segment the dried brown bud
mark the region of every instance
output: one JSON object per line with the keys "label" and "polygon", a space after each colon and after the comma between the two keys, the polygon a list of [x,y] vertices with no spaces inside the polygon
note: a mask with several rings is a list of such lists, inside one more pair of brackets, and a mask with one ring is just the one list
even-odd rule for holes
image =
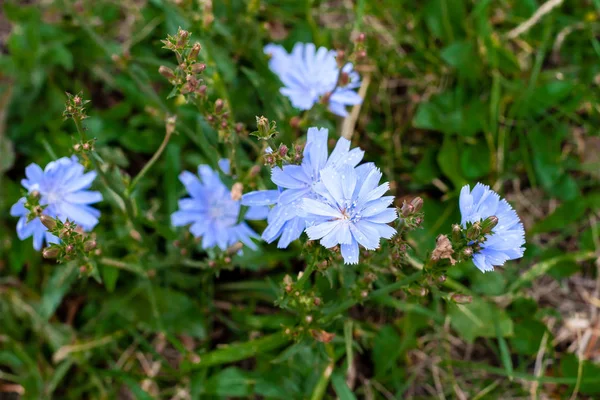
{"label": "dried brown bud", "polygon": [[189,36],[189,32],[185,30],[181,30],[181,28],[178,32],[178,36],[177,45],[178,48],[184,48],[187,43]]}
{"label": "dried brown bud", "polygon": [[468,257],[472,256],[473,255],[473,251],[471,247],[467,247],[463,250],[463,254]]}
{"label": "dried brown bud", "polygon": [[55,229],[57,224],[55,219],[51,217],[44,214],[39,217],[39,218],[41,222],[48,230],[52,230]]}
{"label": "dried brown bud", "polygon": [[321,330],[311,329],[310,332],[312,337],[316,340],[323,343],[328,343],[332,341],[335,336],[335,334],[334,333],[330,333],[323,330]]}
{"label": "dried brown bud", "polygon": [[472,302],[472,296],[463,294],[456,293],[451,295],[451,300],[459,304],[467,304]]}
{"label": "dried brown bud", "polygon": [[167,79],[171,80],[176,78],[176,77],[173,70],[165,66],[161,65],[159,68],[158,72],[164,77]]}
{"label": "dried brown bud", "polygon": [[290,126],[295,129],[299,127],[301,122],[301,119],[297,116],[295,116],[290,119]]}
{"label": "dried brown bud", "polygon": [[446,235],[439,235],[436,241],[436,246],[431,255],[431,259],[434,261],[438,261],[442,259],[448,259],[453,266],[457,262],[451,257],[454,253],[451,242]]}

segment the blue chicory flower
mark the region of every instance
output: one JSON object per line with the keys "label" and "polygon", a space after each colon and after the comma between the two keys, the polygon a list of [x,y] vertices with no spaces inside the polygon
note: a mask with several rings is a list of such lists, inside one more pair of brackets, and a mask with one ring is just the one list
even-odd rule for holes
{"label": "blue chicory flower", "polygon": [[506,261],[521,258],[524,252],[525,236],[524,228],[518,216],[509,203],[486,185],[478,183],[471,192],[469,185],[465,185],[460,192],[459,204],[462,217],[461,226],[466,227],[467,222],[475,222],[482,221],[491,216],[497,216],[498,224],[493,228],[491,235],[486,235],[485,240],[481,245],[481,250],[473,255],[474,264],[483,272],[493,271],[495,266],[502,266]]}
{"label": "blue chicory flower", "polygon": [[[171,224],[176,227],[190,225],[190,232],[197,238],[202,238],[202,247],[206,249],[218,246],[221,250],[225,250],[236,243],[241,242],[252,249],[256,249],[256,244],[251,240],[259,237],[243,220],[239,222],[239,217],[241,205],[239,200],[232,199],[231,192],[221,180],[218,174],[206,165],[199,165],[198,170],[198,177],[191,172],[185,171],[180,174],[179,179],[185,187],[190,196],[179,200],[179,210],[171,214]],[[260,220],[266,218],[269,210],[265,205],[256,207],[250,207],[244,216],[244,220]],[[225,162],[219,162],[221,168],[225,166]]]}
{"label": "blue chicory flower", "polygon": [[348,74],[349,82],[344,87],[336,86],[340,72],[336,59],[336,52],[323,47],[317,48],[313,43],[297,43],[289,55],[281,45],[269,44],[264,48],[264,52],[270,55],[269,66],[285,86],[279,90],[282,94],[289,98],[293,106],[302,110],[308,110],[324,96],[329,95],[328,103],[330,112],[343,117],[349,115],[345,107],[362,103],[362,99],[354,90],[360,86],[360,78],[351,63],[344,65],[342,71]]}
{"label": "blue chicory flower", "polygon": [[272,169],[272,181],[280,188],[276,190],[267,190],[248,193],[242,197],[242,204],[249,206],[263,206],[274,205],[267,218],[268,225],[262,235],[263,240],[270,243],[279,238],[278,248],[285,248],[293,241],[299,238],[304,230],[309,219],[302,210],[302,199],[307,198],[315,199],[319,197],[313,188],[320,182],[321,172],[325,167],[337,168],[344,165],[356,166],[362,159],[365,152],[358,148],[350,150],[350,141],[344,138],[340,138],[330,156],[328,158],[328,130],[313,127],[308,129],[307,136],[307,142],[303,152],[303,159],[301,165],[286,165],[282,168],[276,167]]}
{"label": "blue chicory flower", "polygon": [[[93,229],[98,222],[100,212],[89,205],[103,200],[100,192],[88,190],[96,176],[95,170],[84,174],[84,167],[79,162],[75,155],[70,158],[64,157],[49,163],[44,170],[37,164],[31,163],[25,170],[26,178],[21,181],[22,185],[30,192],[37,191],[40,196],[39,204],[46,207],[42,213],[65,222],[68,218],[87,231]],[[12,216],[19,217],[16,228],[19,239],[23,240],[33,235],[33,248],[39,251],[43,247],[44,239],[48,243],[58,243],[59,239],[50,233],[37,217],[27,223],[28,212],[24,205],[27,200],[23,197],[12,206],[10,212]]]}
{"label": "blue chicory flower", "polygon": [[303,203],[303,209],[308,215],[313,217],[312,224],[305,231],[311,240],[320,240],[321,245],[330,248],[339,244],[341,248],[341,253],[346,264],[357,264],[359,260],[359,244],[369,250],[379,249],[380,238],[390,239],[397,231],[387,224],[395,220],[397,216],[395,208],[388,208],[395,198],[392,196],[381,197],[389,190],[389,183],[379,184],[382,175],[379,169],[370,164],[366,164],[355,168],[349,165],[345,165],[338,169],[332,168],[326,168],[321,171],[321,182],[315,186],[315,191],[321,196],[317,199],[304,198]]}

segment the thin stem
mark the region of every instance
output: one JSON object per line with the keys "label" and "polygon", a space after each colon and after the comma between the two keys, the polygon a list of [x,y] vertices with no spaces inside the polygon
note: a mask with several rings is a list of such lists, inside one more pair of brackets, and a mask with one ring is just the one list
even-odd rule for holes
{"label": "thin stem", "polygon": [[82,121],[80,118],[74,117],[73,116],[73,120],[79,135],[80,139],[82,142],[86,141],[86,136],[82,125]]}
{"label": "thin stem", "polygon": [[309,280],[315,268],[315,264],[309,264],[303,272],[302,276],[298,280],[295,285],[300,288],[301,287]]}
{"label": "thin stem", "polygon": [[161,144],[150,160],[146,164],[142,169],[135,177],[127,189],[125,194],[128,198],[141,178],[147,173],[161,156],[169,141],[173,133],[174,129],[167,128],[166,131],[165,136]]}

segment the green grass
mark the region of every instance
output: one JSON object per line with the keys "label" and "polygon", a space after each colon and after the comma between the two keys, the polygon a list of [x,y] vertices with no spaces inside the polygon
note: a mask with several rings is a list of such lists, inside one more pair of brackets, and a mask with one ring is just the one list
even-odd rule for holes
{"label": "green grass", "polygon": [[[23,398],[275,398],[382,398],[592,398],[600,393],[598,344],[586,346],[582,339],[598,321],[594,308],[600,240],[600,147],[598,102],[600,79],[600,1],[565,1],[516,38],[508,33],[529,19],[543,3],[535,0],[439,0],[277,1],[241,0],[211,1],[64,1],[27,5],[11,0],[4,2],[0,28],[3,52],[0,58],[0,392],[20,392]],[[424,197],[424,226],[409,235],[410,260],[392,263],[388,245],[358,268],[334,265],[298,286],[311,303],[318,295],[323,306],[299,308],[282,295],[284,275],[298,276],[312,256],[299,242],[284,252],[264,243],[257,252],[247,252],[215,273],[187,235],[170,227],[169,219],[184,191],[176,176],[203,163],[212,164],[229,149],[194,106],[168,96],[172,87],[158,72],[159,65],[175,67],[175,59],[159,40],[186,28],[201,45],[210,102],[222,97],[231,107],[231,119],[254,131],[258,115],[278,122],[277,144],[301,141],[308,126],[322,126],[339,133],[343,123],[320,108],[304,114],[301,128],[292,127],[291,118],[299,114],[278,92],[279,83],[269,69],[261,47],[274,40],[290,48],[299,40],[350,51],[352,35],[364,31],[369,59],[359,70],[371,81],[352,138],[382,170],[398,199]],[[24,168],[32,161],[41,165],[70,154],[77,137],[75,126],[62,118],[67,91],[91,100],[84,125],[106,167],[96,184],[104,196],[101,223],[95,230],[101,250],[95,277],[80,277],[76,263],[53,264],[32,250],[31,240],[18,241],[9,208],[20,196]],[[470,264],[452,266],[443,284],[427,284],[428,293],[420,297],[420,266],[434,246],[436,236],[460,219],[457,201],[461,186],[479,181],[488,184],[512,202],[528,229],[525,258],[483,275]],[[177,115],[177,131],[156,163],[130,196],[120,195],[163,141],[166,115]],[[235,137],[237,167],[245,174],[260,161],[261,143],[245,133]],[[377,271],[378,278],[365,300],[358,302],[366,272]],[[257,177],[247,180],[245,191],[270,185],[265,166]],[[456,292],[474,296],[471,304],[454,304],[449,296]],[[315,339],[322,330],[336,335],[327,344]],[[578,330],[571,328],[575,314],[586,323]]]}

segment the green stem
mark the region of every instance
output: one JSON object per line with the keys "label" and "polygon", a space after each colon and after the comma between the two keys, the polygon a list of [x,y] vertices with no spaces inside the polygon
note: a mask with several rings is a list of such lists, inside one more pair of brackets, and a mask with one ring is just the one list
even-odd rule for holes
{"label": "green stem", "polygon": [[125,196],[129,197],[133,191],[135,187],[139,181],[152,167],[160,157],[164,151],[173,133],[173,129],[167,128],[165,136],[161,144],[150,160],[146,164],[142,169],[135,177],[132,181],[128,188],[126,189]]}
{"label": "green stem", "polygon": [[309,280],[315,268],[315,264],[312,264],[307,266],[299,280],[296,283],[296,287],[301,288],[302,288],[305,283]]}

